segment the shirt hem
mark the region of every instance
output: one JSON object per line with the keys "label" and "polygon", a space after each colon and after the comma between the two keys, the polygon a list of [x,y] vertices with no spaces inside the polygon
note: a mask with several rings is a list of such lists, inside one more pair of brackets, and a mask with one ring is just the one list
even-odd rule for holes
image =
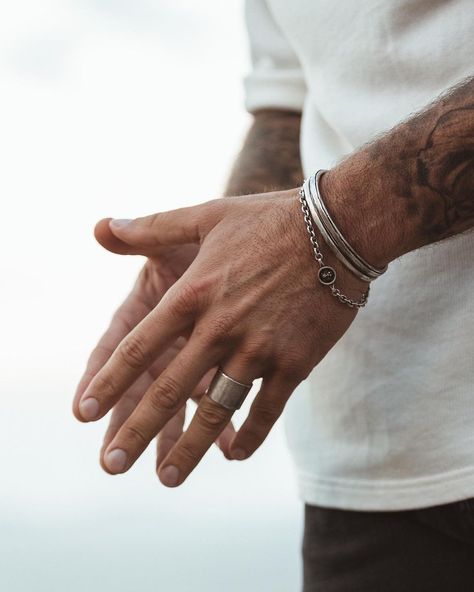
{"label": "shirt hem", "polygon": [[307,504],[330,508],[360,511],[398,511],[425,508],[455,502],[474,497],[474,466],[461,470],[448,472],[428,477],[400,480],[351,480],[319,477],[303,472],[298,472],[298,489],[300,499]]}
{"label": "shirt hem", "polygon": [[244,79],[245,99],[245,107],[248,112],[252,113],[257,110],[270,108],[277,109],[286,109],[299,112],[303,110],[304,103],[307,91],[304,82],[298,74],[291,76],[290,73],[283,73],[279,76],[270,74],[265,75],[261,72],[258,76],[255,72]]}

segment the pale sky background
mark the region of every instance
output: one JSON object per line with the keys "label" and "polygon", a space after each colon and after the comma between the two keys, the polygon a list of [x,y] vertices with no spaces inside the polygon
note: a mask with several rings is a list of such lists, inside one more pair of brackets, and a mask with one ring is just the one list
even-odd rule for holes
{"label": "pale sky background", "polygon": [[17,0],[0,3],[0,190],[2,221],[0,236],[1,311],[0,436],[0,591],[5,592],[188,592],[289,592],[299,589],[302,511],[281,423],[255,457],[243,463],[229,463],[213,449],[183,487],[170,491],[160,484],[154,472],[154,444],[126,475],[111,477],[98,465],[98,454],[107,419],[86,426],[76,421],[71,412],[72,395],[88,354],[133,281],[143,261],[109,254],[94,242],[92,228],[104,216],[131,217],[217,197],[250,118],[243,109],[242,77],[249,68],[241,2],[216,0]]}

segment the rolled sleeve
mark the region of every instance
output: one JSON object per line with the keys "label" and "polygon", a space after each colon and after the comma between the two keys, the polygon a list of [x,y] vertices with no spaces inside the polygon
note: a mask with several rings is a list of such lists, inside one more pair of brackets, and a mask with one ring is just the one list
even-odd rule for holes
{"label": "rolled sleeve", "polygon": [[245,76],[244,81],[245,108],[251,113],[260,109],[267,108],[285,109],[297,111],[302,110],[307,90],[303,73],[299,60],[293,49],[273,17],[265,0],[246,0],[245,7],[245,15],[250,47],[251,71]]}

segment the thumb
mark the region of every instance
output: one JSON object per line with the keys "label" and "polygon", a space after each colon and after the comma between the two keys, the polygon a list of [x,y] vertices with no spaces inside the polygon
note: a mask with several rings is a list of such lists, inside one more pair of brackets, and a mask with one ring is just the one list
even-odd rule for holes
{"label": "thumb", "polygon": [[133,247],[148,250],[165,246],[193,243],[200,244],[210,230],[223,218],[225,207],[224,200],[216,199],[199,205],[172,210],[130,220],[118,219],[111,219],[108,224],[113,235],[121,241]]}
{"label": "thumb", "polygon": [[106,218],[99,221],[94,228],[94,234],[96,239],[102,247],[114,253],[124,255],[146,255],[147,253],[143,252],[143,249],[135,248],[121,240],[111,231],[110,226],[111,218]]}

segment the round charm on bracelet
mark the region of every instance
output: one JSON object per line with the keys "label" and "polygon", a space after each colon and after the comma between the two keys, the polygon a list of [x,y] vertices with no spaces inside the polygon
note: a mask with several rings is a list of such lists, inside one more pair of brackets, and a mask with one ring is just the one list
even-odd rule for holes
{"label": "round charm on bracelet", "polygon": [[331,285],[335,283],[336,277],[336,271],[332,267],[328,266],[324,266],[320,268],[318,274],[319,280],[322,284],[327,285]]}

